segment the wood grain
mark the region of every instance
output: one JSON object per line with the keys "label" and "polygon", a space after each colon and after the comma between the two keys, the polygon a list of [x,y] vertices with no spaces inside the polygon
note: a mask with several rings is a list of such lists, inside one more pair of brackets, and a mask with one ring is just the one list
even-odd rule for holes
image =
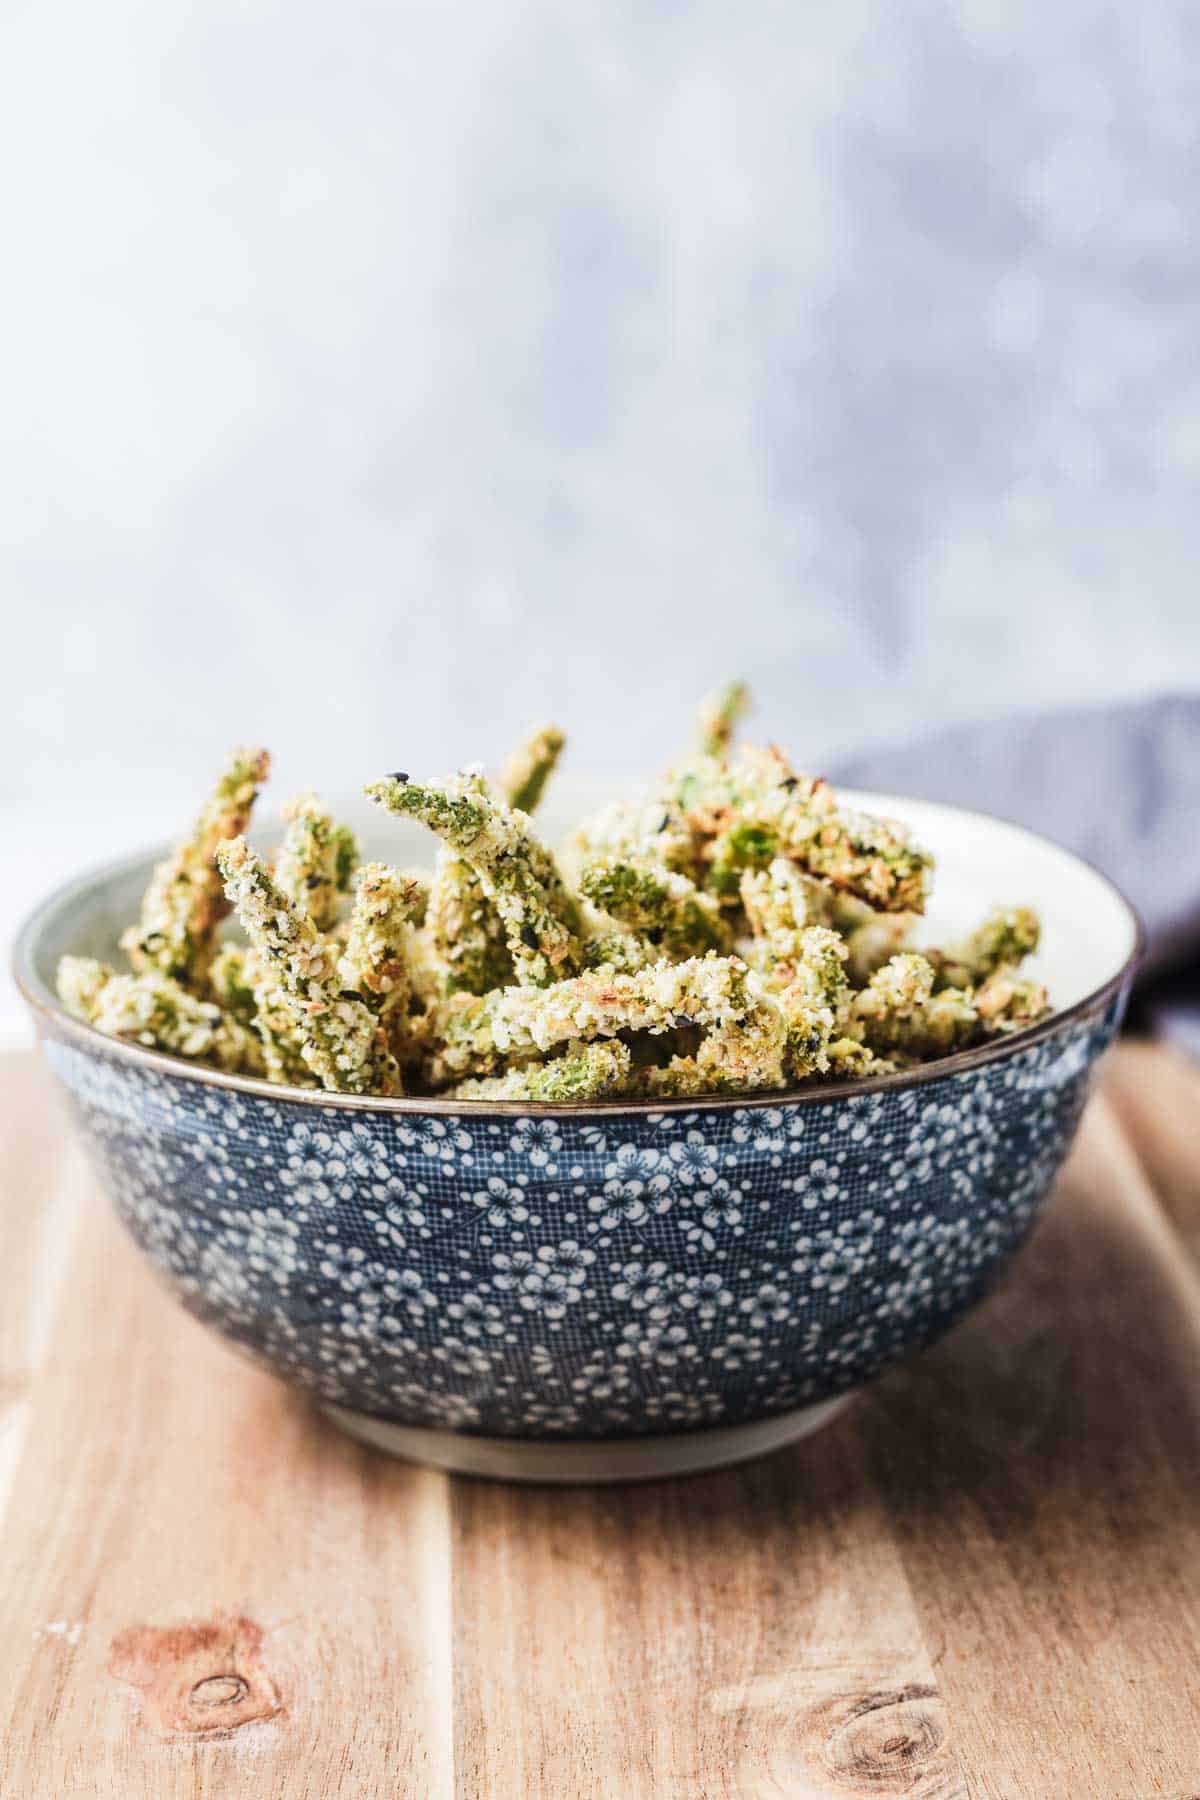
{"label": "wood grain", "polygon": [[85,1198],[92,1191],[88,1172],[70,1131],[69,1120],[42,1067],[28,1056],[0,1055],[0,1293],[0,1511],[2,1515],[29,1422],[33,1381],[46,1358],[61,1288],[68,1269]]}
{"label": "wood grain", "polygon": [[911,1593],[880,1500],[870,1487],[854,1432],[843,1422],[823,1433],[820,1454],[806,1446],[721,1475],[623,1490],[518,1491],[491,1485],[461,1486],[453,1496],[457,1760],[464,1793],[501,1796],[845,1794],[912,1795],[931,1800],[964,1795]]}
{"label": "wood grain", "polygon": [[430,1796],[802,1796],[809,1800],[1040,1800],[1059,1795],[1129,1800],[1200,1793],[1200,1263],[1182,1245],[1200,1218],[1200,1074],[1153,1051],[1121,1052],[1043,1224],[1002,1289],[944,1344],[886,1379],[815,1441],[716,1477],[619,1490],[528,1490],[448,1480],[361,1451],[187,1320],[150,1279],[96,1197],[37,1070],[11,1058],[0,1089],[0,1411],[11,1476],[0,1547],[0,1793],[9,1796]]}
{"label": "wood grain", "polygon": [[1112,1056],[1106,1088],[1121,1122],[1164,1209],[1194,1257],[1200,1262],[1200,1072],[1181,1053],[1152,1047],[1147,1044],[1121,1045]]}
{"label": "wood grain", "polygon": [[1049,1214],[1001,1293],[941,1346],[883,1383],[860,1418],[877,1482],[886,1493],[928,1640],[942,1646],[936,1665],[971,1794],[1007,1800],[1042,1794],[1093,1794],[1114,1800],[1194,1793],[1200,1760],[1200,1685],[1192,1676],[1200,1650],[1200,1283],[1159,1209],[1106,1101],[1097,1099]]}
{"label": "wood grain", "polygon": [[[371,1793],[452,1793],[447,1479],[361,1452],[273,1381],[234,1359],[158,1291],[101,1205],[89,1207],[54,1330],[54,1354],[32,1388],[33,1417],[13,1482],[0,1550],[0,1789],[4,1797],[80,1794],[163,1800],[176,1795],[360,1796]],[[229,1623],[241,1619],[260,1637],[249,1685],[271,1684],[279,1704],[242,1719],[237,1696],[202,1684],[247,1671],[230,1663]],[[164,1695],[185,1697],[201,1686],[191,1717],[166,1722]],[[211,1664],[196,1658],[195,1633],[216,1623]],[[33,1186],[15,1183],[5,1191],[10,1207]],[[135,1638],[146,1667],[134,1667]]]}

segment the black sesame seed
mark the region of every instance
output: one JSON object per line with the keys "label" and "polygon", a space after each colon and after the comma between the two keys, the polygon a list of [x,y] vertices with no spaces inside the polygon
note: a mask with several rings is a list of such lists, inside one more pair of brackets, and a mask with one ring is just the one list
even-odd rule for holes
{"label": "black sesame seed", "polygon": [[407,784],[410,778],[406,772],[400,771],[395,771],[390,774],[389,778],[403,785]]}

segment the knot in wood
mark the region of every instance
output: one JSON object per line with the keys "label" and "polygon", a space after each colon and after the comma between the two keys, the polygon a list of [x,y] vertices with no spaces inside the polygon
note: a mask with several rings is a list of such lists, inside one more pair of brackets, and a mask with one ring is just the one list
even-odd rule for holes
{"label": "knot in wood", "polygon": [[235,1705],[244,1699],[249,1691],[249,1684],[237,1673],[214,1675],[200,1680],[190,1689],[189,1700],[191,1705],[203,1708]]}
{"label": "knot in wood", "polygon": [[860,1789],[899,1793],[909,1791],[908,1785],[939,1756],[946,1737],[937,1690],[917,1684],[891,1691],[874,1693],[857,1702],[829,1734],[823,1750],[828,1768],[840,1783]]}
{"label": "knot in wood", "polygon": [[143,1726],[160,1738],[226,1737],[244,1726],[272,1718],[283,1710],[275,1679],[266,1662],[263,1629],[244,1615],[219,1613],[208,1619],[180,1621],[170,1625],[138,1625],[117,1634],[110,1647],[109,1668],[114,1677],[139,1691]]}

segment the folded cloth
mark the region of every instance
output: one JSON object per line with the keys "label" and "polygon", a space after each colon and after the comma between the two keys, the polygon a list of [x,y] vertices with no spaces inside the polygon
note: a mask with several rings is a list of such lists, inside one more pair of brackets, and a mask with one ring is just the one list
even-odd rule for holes
{"label": "folded cloth", "polygon": [[834,782],[962,805],[1019,822],[1072,849],[1108,875],[1137,908],[1147,932],[1147,952],[1134,1013],[1148,1024],[1200,1054],[1200,695],[1169,695],[1133,703],[1024,714],[943,730],[898,747],[872,749],[835,763],[828,772]]}

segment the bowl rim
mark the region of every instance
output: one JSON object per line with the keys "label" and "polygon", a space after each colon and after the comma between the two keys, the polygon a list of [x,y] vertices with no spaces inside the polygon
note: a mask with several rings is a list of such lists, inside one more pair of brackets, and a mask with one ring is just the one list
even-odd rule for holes
{"label": "bowl rim", "polygon": [[[1048,1038],[1100,1009],[1130,985],[1146,955],[1146,931],[1137,909],[1114,881],[1086,858],[1016,820],[975,809],[920,798],[919,803],[959,817],[1006,826],[1074,861],[1104,884],[1126,913],[1131,927],[1131,949],[1116,971],[1083,997],[1036,1024],[908,1070],[845,1081],[827,1081],[753,1092],[634,1100],[620,1099],[562,1102],[452,1099],[441,1096],[358,1096],[295,1086],[213,1068],[171,1053],[113,1037],[74,1017],[43,984],[34,964],[34,952],[46,919],[66,902],[122,872],[163,856],[166,846],[130,853],[93,867],[51,890],[27,916],[16,935],[11,958],[12,977],[40,1030],[51,1020],[57,1036],[76,1040],[82,1048],[183,1080],[268,1099],[335,1111],[473,1118],[502,1117],[656,1116],[664,1113],[801,1106],[918,1086],[1004,1060]],[[871,795],[871,799],[896,799],[902,809],[904,797]]]}

